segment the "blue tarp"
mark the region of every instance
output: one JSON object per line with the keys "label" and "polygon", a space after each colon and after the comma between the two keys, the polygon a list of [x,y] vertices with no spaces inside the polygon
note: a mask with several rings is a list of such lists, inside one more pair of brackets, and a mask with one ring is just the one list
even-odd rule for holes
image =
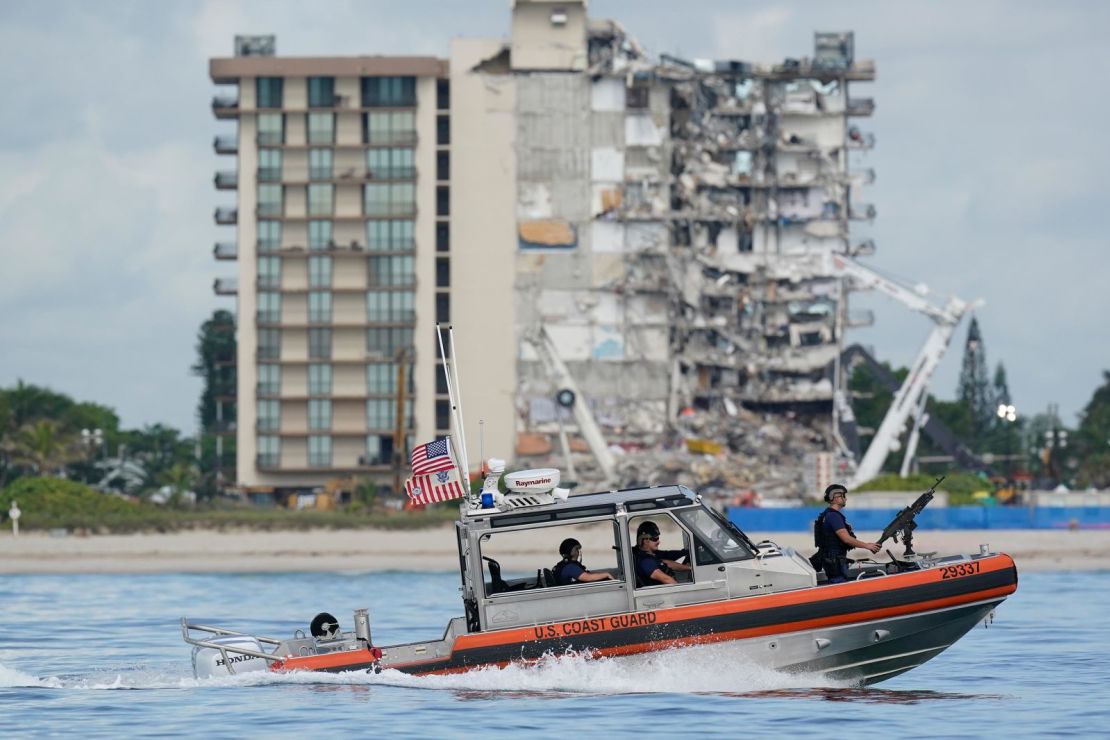
{"label": "blue tarp", "polygon": [[[1110,507],[1079,506],[1073,507],[1055,507],[957,506],[944,508],[927,508],[916,518],[920,527],[926,529],[1059,529],[1077,527],[1081,529],[1110,528]],[[743,530],[754,532],[789,531],[811,531],[814,520],[823,509],[817,507],[769,509],[734,507],[728,509],[728,517]],[[856,532],[880,531],[897,515],[898,509],[849,509],[844,511]]]}

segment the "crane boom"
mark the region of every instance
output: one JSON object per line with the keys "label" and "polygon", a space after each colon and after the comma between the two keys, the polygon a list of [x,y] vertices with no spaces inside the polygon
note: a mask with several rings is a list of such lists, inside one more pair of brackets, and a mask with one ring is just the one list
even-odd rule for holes
{"label": "crane boom", "polygon": [[873,288],[901,302],[908,307],[926,315],[934,322],[934,326],[917,356],[905,380],[895,394],[890,407],[862,458],[849,485],[854,486],[876,476],[880,471],[887,456],[899,439],[907,421],[925,396],[927,384],[946,351],[956,327],[965,315],[977,302],[970,303],[952,296],[943,307],[935,306],[922,293],[903,286],[848,258],[830,252],[825,255],[824,267],[828,275],[849,278],[860,287]]}
{"label": "crane boom", "polygon": [[593,416],[568,369],[560,357],[554,344],[546,330],[542,326],[525,334],[523,338],[533,346],[552,381],[558,389],[567,389],[572,391],[574,399],[571,410],[580,431],[601,469],[605,485],[615,484],[617,478],[615,461]]}

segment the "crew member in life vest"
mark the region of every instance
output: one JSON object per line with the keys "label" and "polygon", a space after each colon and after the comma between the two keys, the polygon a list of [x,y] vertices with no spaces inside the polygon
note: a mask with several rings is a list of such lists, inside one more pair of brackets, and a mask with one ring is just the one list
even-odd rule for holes
{"label": "crew member in life vest", "polygon": [[864,548],[875,554],[881,549],[878,544],[857,539],[842,512],[847,504],[847,488],[840,484],[832,484],[825,489],[824,499],[830,506],[819,515],[814,524],[814,540],[818,550],[813,559],[815,569],[819,567],[823,568],[830,583],[840,583],[849,579],[847,553],[854,548]]}
{"label": "crew member in life vest", "polygon": [[657,524],[649,519],[639,525],[636,536],[636,545],[633,549],[633,558],[637,587],[677,583],[675,571],[692,571],[692,565],[677,562],[681,559],[688,559],[689,552],[685,550],[669,551],[659,549],[660,530]]}
{"label": "crew member in life vest", "polygon": [[563,559],[551,569],[557,585],[566,585],[607,580],[614,579],[609,573],[605,572],[594,573],[586,569],[581,563],[581,543],[573,538],[567,538],[560,545],[559,552]]}

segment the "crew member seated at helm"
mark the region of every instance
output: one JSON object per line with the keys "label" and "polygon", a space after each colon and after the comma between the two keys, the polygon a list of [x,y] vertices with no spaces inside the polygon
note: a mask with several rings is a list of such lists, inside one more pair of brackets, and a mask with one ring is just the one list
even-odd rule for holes
{"label": "crew member seated at helm", "polygon": [[566,585],[607,580],[613,580],[612,575],[606,572],[592,573],[581,564],[581,543],[574,538],[567,538],[560,545],[559,550],[562,560],[551,569],[555,577],[556,585]]}
{"label": "crew member seated at helm", "polygon": [[675,577],[675,571],[693,571],[690,565],[678,562],[689,555],[687,550],[668,551],[659,549],[660,529],[652,520],[646,520],[639,525],[636,536],[636,545],[633,549],[633,556],[637,587],[664,584],[674,584],[678,582]]}

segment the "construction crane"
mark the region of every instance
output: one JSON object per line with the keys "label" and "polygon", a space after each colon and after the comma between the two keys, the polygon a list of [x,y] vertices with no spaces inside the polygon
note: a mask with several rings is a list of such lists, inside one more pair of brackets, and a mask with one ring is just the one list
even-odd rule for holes
{"label": "construction crane", "polygon": [[[918,429],[923,422],[927,387],[929,380],[945,353],[955,330],[965,314],[981,302],[967,302],[952,296],[942,308],[928,301],[925,290],[914,290],[889,279],[849,258],[829,252],[824,255],[822,270],[827,275],[851,279],[857,288],[877,290],[899,301],[911,309],[926,315],[934,322],[934,326],[914,361],[906,378],[895,394],[892,403],[861,460],[849,485],[853,487],[876,476],[890,451],[896,448],[907,421],[914,416],[914,431],[911,435],[910,446],[916,447]],[[907,456],[912,458],[913,450],[907,449]]]}
{"label": "construction crane", "polygon": [[602,435],[601,431],[577,385],[558,353],[556,346],[545,329],[541,325],[524,334],[523,339],[533,346],[540,361],[557,391],[557,396],[559,405],[570,409],[580,432],[587,444],[601,469],[604,485],[614,485],[617,480],[615,461]]}

